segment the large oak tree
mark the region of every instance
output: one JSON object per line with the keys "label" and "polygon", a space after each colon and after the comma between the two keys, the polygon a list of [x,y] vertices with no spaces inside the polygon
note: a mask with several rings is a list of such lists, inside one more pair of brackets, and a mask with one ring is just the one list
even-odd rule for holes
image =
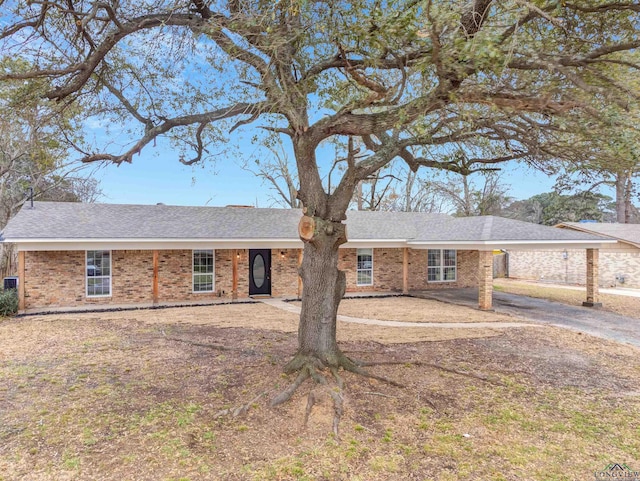
{"label": "large oak tree", "polygon": [[[305,251],[300,272],[304,285],[298,351],[285,371],[298,374],[295,383],[274,401],[284,401],[309,376],[319,383],[327,382],[318,370],[330,369],[338,380],[338,368],[362,372],[359,365],[342,354],[336,342],[336,312],[345,291],[345,274],[338,270],[338,247],[347,241],[344,221],[357,184],[398,157],[414,170],[422,166],[467,174],[496,163],[516,160],[540,163],[569,153],[565,126],[584,118],[607,123],[600,113],[611,104],[621,108],[639,100],[616,72],[621,68],[637,76],[640,21],[640,1],[564,0],[349,0],[336,2],[308,0],[141,0],[133,3],[114,0],[33,0],[0,2],[3,12],[0,52],[37,63],[31,72],[0,71],[0,79],[29,80],[45,77],[56,85],[44,97],[58,103],[91,105],[94,113],[124,124],[132,142],[120,150],[101,145],[82,153],[83,161],[131,162],[135,155],[164,135],[175,141],[182,163],[191,164],[205,160],[214,146],[225,142],[229,131],[255,126],[257,132],[284,137],[294,153],[299,183],[297,194],[305,212],[300,225]],[[325,188],[319,150],[331,140],[346,145],[351,137],[361,146],[356,156],[347,151],[341,179],[329,193]]]}

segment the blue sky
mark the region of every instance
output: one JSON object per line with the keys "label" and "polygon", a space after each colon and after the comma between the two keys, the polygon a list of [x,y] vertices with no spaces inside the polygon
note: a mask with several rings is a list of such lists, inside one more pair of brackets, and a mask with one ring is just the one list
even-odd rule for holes
{"label": "blue sky", "polygon": [[[163,203],[171,205],[199,205],[222,206],[231,204],[254,205],[261,207],[269,207],[274,205],[269,187],[251,173],[241,168],[241,159],[221,159],[216,162],[193,167],[185,166],[179,162],[176,153],[166,148],[153,148],[149,146],[129,164],[109,165],[100,168],[96,173],[104,195],[100,202],[115,203],[150,204]],[[554,179],[532,169],[515,165],[505,167],[502,176],[503,183],[511,186],[510,195],[520,200],[536,194],[553,190]]]}

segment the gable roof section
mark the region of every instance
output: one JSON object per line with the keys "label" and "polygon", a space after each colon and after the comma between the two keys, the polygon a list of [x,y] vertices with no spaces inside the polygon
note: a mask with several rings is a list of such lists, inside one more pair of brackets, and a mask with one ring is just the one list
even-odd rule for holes
{"label": "gable roof section", "polygon": [[564,222],[557,225],[557,227],[609,237],[632,245],[636,247],[640,248],[640,224],[605,223],[596,223]]}
{"label": "gable roof section", "polygon": [[[34,250],[53,249],[52,245],[74,244],[77,249],[90,248],[85,245],[105,246],[117,244],[121,249],[148,248],[176,248],[180,242],[187,248],[214,243],[221,248],[271,247],[276,248],[298,247],[302,245],[297,232],[297,226],[302,214],[300,210],[288,209],[225,207],[199,207],[156,205],[129,205],[50,202],[35,202],[33,209],[26,205],[7,225],[2,235],[2,240],[17,243],[21,249],[28,245]],[[347,224],[348,246],[396,247],[409,246],[419,248],[451,246],[465,246],[469,249],[503,247],[507,245],[560,244],[599,245],[603,238],[592,234],[544,226],[492,216],[456,218],[441,213],[347,211]]]}

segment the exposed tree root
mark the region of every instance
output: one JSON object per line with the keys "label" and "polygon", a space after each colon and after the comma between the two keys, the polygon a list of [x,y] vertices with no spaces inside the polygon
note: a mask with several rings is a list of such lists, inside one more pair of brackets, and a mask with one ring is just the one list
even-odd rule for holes
{"label": "exposed tree root", "polygon": [[305,412],[304,423],[303,423],[305,427],[307,426],[310,415],[313,407],[315,403],[315,396],[313,391],[310,391],[308,397],[307,404]]}
{"label": "exposed tree root", "polygon": [[309,373],[308,368],[303,368],[299,373],[297,377],[294,382],[271,401],[271,407],[276,406],[282,404],[286,402],[290,399],[297,389],[304,381],[310,377]]}
{"label": "exposed tree root", "polygon": [[262,396],[266,395],[270,391],[265,391],[257,396],[253,399],[247,403],[242,405],[222,410],[216,413],[214,416],[216,418],[222,417],[228,415],[232,415],[234,418],[242,415],[246,414],[253,404],[257,402]]}
{"label": "exposed tree root", "polygon": [[185,343],[193,346],[206,348],[223,351],[231,351],[240,352],[244,354],[252,355],[256,355],[259,353],[257,351],[246,349],[240,349],[219,344],[194,342],[189,340],[165,336],[165,339],[168,340]]}
{"label": "exposed tree root", "polygon": [[396,397],[395,396],[391,396],[383,393],[375,392],[365,392],[362,394],[367,395],[371,395],[383,397],[387,398],[396,399]]}
{"label": "exposed tree root", "polygon": [[364,362],[358,363],[359,366],[366,367],[382,365],[402,365],[407,364],[419,366],[429,367],[454,374],[479,380],[495,385],[504,386],[504,384],[500,381],[481,374],[466,372],[450,368],[437,364],[424,362],[417,360],[409,360],[407,361],[382,361]]}
{"label": "exposed tree root", "polygon": [[[368,378],[374,379],[398,387],[403,387],[403,385],[387,378],[373,374],[363,369],[360,365],[343,354],[339,352],[330,359],[323,359],[313,356],[298,354],[286,365],[284,371],[289,374],[297,373],[295,380],[271,401],[271,406],[277,406],[290,400],[294,393],[309,378],[332,398],[333,404],[333,432],[336,438],[339,439],[339,426],[344,410],[344,400],[343,396],[344,380],[339,373],[340,369]],[[312,389],[308,394],[304,420],[304,425],[306,426],[314,406],[317,402],[316,395]],[[322,372],[328,370],[335,382],[335,386],[330,385],[327,376]]]}
{"label": "exposed tree root", "polygon": [[343,412],[343,406],[342,389],[334,390],[329,387],[326,378],[317,372],[314,368],[310,368],[310,375],[314,381],[326,388],[333,400],[334,404],[333,432],[337,440],[339,438],[339,425]]}

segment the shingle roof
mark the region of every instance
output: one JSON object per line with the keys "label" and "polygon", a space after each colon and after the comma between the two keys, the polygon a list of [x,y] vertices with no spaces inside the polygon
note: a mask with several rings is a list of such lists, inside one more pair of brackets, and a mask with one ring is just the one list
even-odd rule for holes
{"label": "shingle roof", "polygon": [[[275,239],[298,240],[297,225],[302,214],[300,210],[229,207],[198,207],[155,205],[134,205],[46,202],[35,202],[33,210],[27,205],[8,223],[3,233],[3,240],[26,240],[139,239],[156,240],[179,239],[188,240],[211,239]],[[601,237],[581,232],[544,226],[492,216],[457,218],[442,214],[399,212],[348,211],[347,216],[347,233],[350,240],[402,240],[431,242],[470,241],[601,241]]]}
{"label": "shingle roof", "polygon": [[548,226],[494,216],[479,216],[475,217],[451,218],[443,224],[425,225],[417,237],[422,240],[481,241],[552,241],[601,240],[602,238],[592,234],[574,231],[573,232]]}
{"label": "shingle roof", "polygon": [[639,247],[640,247],[640,224],[605,223],[591,223],[569,222],[565,222],[558,225],[558,227],[564,227],[570,229],[576,229],[580,231],[609,237],[627,242]]}

